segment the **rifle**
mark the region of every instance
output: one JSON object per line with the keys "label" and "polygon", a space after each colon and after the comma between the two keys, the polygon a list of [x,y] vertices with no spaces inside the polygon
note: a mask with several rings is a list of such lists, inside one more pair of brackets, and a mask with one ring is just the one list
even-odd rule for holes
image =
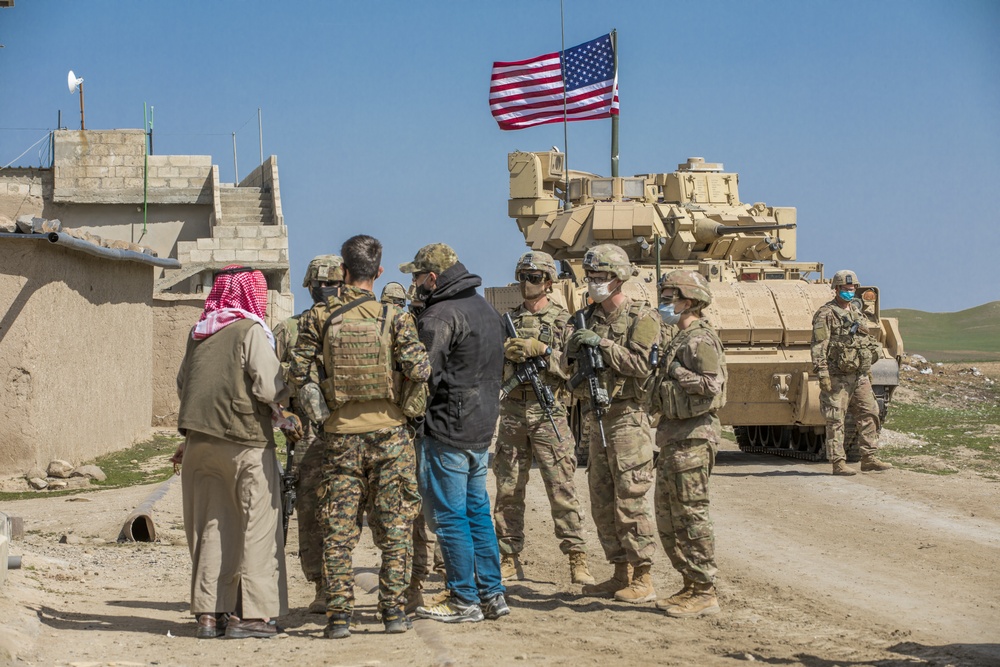
{"label": "rifle", "polygon": [[[563,442],[553,417],[553,409],[555,405],[555,400],[551,388],[540,380],[539,373],[547,368],[548,364],[543,357],[532,357],[521,363],[514,364],[514,375],[501,386],[501,400],[507,396],[514,388],[525,382],[529,382],[538,401],[545,415],[553,426],[558,442]],[[518,338],[517,333],[512,319],[509,313],[504,313],[502,318],[506,333],[508,338]]]}
{"label": "rifle", "polygon": [[295,443],[286,438],[286,464],[281,476],[282,527],[284,537],[287,542],[287,535],[290,518],[294,511],[297,499],[296,484],[296,475],[294,471],[294,455]]}
{"label": "rifle", "polygon": [[[567,385],[571,391],[584,381],[587,381],[591,407],[599,426],[602,445],[606,448],[606,439],[602,419],[610,404],[610,399],[606,390],[601,387],[598,378],[598,373],[605,368],[602,353],[595,346],[581,346],[575,357],[578,369]],[[586,329],[584,310],[578,310],[573,317],[574,330]]]}

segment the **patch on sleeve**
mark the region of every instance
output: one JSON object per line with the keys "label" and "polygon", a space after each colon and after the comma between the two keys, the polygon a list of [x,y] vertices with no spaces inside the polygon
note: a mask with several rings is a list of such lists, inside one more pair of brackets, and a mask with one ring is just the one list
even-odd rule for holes
{"label": "patch on sleeve", "polygon": [[816,323],[813,328],[813,339],[816,341],[823,341],[829,339],[829,331],[827,327],[826,323],[821,321]]}
{"label": "patch on sleeve", "polygon": [[640,315],[632,333],[631,342],[639,346],[644,349],[650,349],[653,344],[658,342],[660,325],[658,319],[647,315]]}

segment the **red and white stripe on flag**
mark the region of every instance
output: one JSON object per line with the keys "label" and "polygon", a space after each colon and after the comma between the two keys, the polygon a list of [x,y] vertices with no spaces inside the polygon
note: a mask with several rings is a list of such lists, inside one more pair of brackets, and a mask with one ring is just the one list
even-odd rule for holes
{"label": "red and white stripe on flag", "polygon": [[514,130],[550,123],[562,122],[564,117],[564,89],[566,93],[565,114],[567,122],[607,118],[620,112],[613,50],[609,34],[596,39],[566,50],[565,78],[558,52],[516,62],[493,62],[490,91],[490,106],[492,114],[502,130]]}

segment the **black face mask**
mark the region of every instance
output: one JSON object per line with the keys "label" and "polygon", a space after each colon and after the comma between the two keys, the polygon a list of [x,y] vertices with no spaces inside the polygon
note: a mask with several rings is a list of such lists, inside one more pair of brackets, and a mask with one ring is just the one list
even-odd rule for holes
{"label": "black face mask", "polygon": [[341,285],[324,286],[318,283],[314,283],[310,288],[310,293],[315,303],[325,303],[328,298],[332,296],[340,296]]}

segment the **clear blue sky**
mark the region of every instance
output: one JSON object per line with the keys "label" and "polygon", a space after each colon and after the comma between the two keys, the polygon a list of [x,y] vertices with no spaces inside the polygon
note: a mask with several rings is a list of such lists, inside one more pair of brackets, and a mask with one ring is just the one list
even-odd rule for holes
{"label": "clear blue sky", "polygon": [[[492,60],[520,60],[560,48],[559,0],[308,2],[145,2],[16,0],[16,6],[0,14],[0,166],[7,164],[55,125],[61,108],[64,126],[79,127],[78,99],[65,88],[69,68],[84,78],[88,129],[141,127],[143,101],[155,106],[155,152],[163,154],[211,154],[224,180],[233,180],[232,131],[237,133],[241,175],[255,167],[258,156],[256,109],[263,108],[264,154],[277,154],[295,286],[312,254],[335,251],[354,233],[373,233],[385,244],[386,279],[406,280],[395,268],[427,242],[447,242],[488,285],[506,283],[524,242],[507,213],[507,152],[563,146],[561,124],[502,133],[488,112],[488,82]],[[800,260],[825,262],[827,273],[850,267],[883,290],[883,306],[950,312],[1000,299],[995,258],[1000,239],[1000,1],[859,0],[667,2],[565,0],[567,47],[617,28],[619,36],[622,174],[671,171],[689,156],[702,156],[740,174],[743,201],[798,206]],[[608,175],[610,120],[570,124],[570,167]],[[35,150],[16,162],[23,166],[40,164]],[[297,308],[307,305],[306,293],[296,289]]]}

